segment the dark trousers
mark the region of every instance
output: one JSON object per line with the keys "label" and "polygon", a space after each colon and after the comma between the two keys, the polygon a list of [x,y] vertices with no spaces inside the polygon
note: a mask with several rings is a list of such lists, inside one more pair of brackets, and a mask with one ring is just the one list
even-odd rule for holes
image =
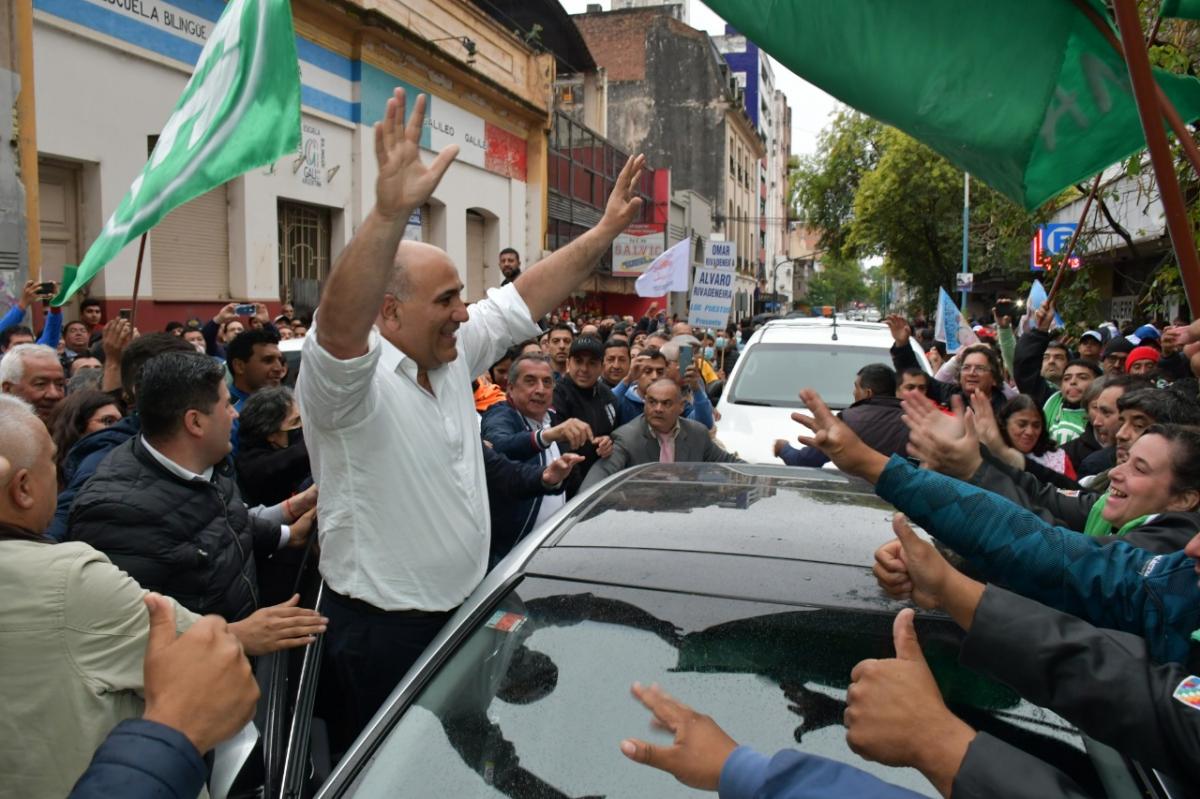
{"label": "dark trousers", "polygon": [[333,742],[334,751],[345,751],[389,696],[400,680],[442,628],[454,612],[382,611],[363,602],[336,594],[326,586],[322,612],[329,618],[325,641],[326,651],[334,668],[344,701],[346,722],[345,739]]}

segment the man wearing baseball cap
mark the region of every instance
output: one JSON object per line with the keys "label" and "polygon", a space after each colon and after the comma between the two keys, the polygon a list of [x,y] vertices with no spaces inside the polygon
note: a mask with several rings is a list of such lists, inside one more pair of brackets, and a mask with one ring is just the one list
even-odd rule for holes
{"label": "man wearing baseball cap", "polygon": [[1096,330],[1087,330],[1081,336],[1077,348],[1078,358],[1099,363],[1101,358],[1101,354],[1104,341],[1102,334]]}
{"label": "man wearing baseball cap", "polygon": [[[586,459],[574,469],[582,479],[598,459],[611,455],[613,445],[611,435],[616,426],[617,412],[617,401],[611,389],[600,379],[605,351],[603,343],[596,337],[582,336],[572,342],[569,351],[566,371],[555,385],[553,403],[555,409],[562,419],[580,419],[591,427],[593,438],[575,451]],[[575,482],[568,486],[568,496],[572,495],[579,482]]]}

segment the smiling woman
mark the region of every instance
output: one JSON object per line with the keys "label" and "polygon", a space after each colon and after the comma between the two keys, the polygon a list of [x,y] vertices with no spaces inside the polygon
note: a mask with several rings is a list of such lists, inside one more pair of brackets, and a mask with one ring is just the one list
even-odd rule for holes
{"label": "smiling woman", "polygon": [[1121,531],[1149,520],[1151,516],[1165,512],[1194,511],[1200,508],[1200,429],[1174,425],[1153,425],[1132,445],[1128,459],[1110,472],[1111,488],[1100,512],[1105,520]]}

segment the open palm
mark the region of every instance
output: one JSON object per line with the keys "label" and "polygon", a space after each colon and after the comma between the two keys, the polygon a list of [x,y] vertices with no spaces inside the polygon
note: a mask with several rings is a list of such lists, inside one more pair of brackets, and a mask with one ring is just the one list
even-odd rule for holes
{"label": "open palm", "polygon": [[424,204],[432,194],[459,150],[458,145],[448,145],[427,167],[420,160],[420,139],[427,99],[425,95],[419,95],[405,124],[406,97],[403,89],[397,88],[387,104],[384,118],[374,126],[376,156],[379,169],[376,184],[376,212],[390,218],[408,215],[412,210]]}

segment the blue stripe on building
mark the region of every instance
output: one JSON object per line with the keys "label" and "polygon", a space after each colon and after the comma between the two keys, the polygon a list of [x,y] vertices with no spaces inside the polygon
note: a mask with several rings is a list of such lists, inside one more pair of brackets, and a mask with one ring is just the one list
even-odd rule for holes
{"label": "blue stripe on building", "polygon": [[296,40],[299,59],[337,76],[351,81],[355,80],[352,60],[305,39],[297,36]]}
{"label": "blue stripe on building", "polygon": [[308,86],[301,85],[301,103],[305,106],[340,118],[349,122],[355,123],[359,121],[360,113],[358,104],[338,98],[330,94]]}
{"label": "blue stripe on building", "polygon": [[170,58],[192,65],[197,61],[202,49],[200,45],[183,39],[158,28],[151,24],[141,22],[116,12],[109,11],[80,0],[34,0],[34,8]]}

